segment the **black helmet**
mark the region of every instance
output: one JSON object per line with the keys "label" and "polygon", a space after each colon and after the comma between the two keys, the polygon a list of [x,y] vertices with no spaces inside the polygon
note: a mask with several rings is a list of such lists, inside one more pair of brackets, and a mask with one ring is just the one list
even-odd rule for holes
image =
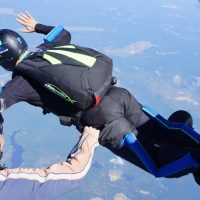
{"label": "black helmet", "polygon": [[14,66],[15,66],[17,61],[27,48],[28,47],[26,42],[19,34],[14,31],[7,29],[1,29],[0,32],[0,65],[5,69],[9,71],[12,71]]}

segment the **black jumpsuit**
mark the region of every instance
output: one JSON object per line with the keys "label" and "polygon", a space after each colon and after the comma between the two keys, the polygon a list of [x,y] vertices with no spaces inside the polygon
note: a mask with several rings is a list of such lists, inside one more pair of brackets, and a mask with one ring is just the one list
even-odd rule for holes
{"label": "black jumpsuit", "polygon": [[[100,135],[99,142],[107,148],[117,155],[146,170],[143,164],[137,156],[132,151],[125,147],[120,143],[124,136],[128,131],[132,131],[158,166],[159,167],[167,164],[181,157],[187,153],[193,151],[200,153],[198,148],[194,145],[186,145],[184,141],[182,142],[178,145],[173,143],[173,138],[169,137],[167,133],[163,133],[163,130],[154,126],[148,116],[142,111],[142,107],[132,95],[125,89],[113,86],[107,93],[99,105],[90,109],[83,114],[80,121],[85,126],[91,126],[101,130]],[[65,101],[47,91],[43,88],[38,87],[38,85],[26,79],[22,76],[20,74],[14,73],[13,79],[6,84],[0,96],[0,98],[4,98],[6,103],[6,108],[18,102],[24,101],[32,105],[42,107],[45,112],[51,112],[59,116],[65,115],[68,111],[76,113],[79,110],[69,107],[65,102]],[[57,39],[60,43],[69,44],[71,39],[70,33],[65,30]],[[37,23],[36,28],[36,32],[46,34],[51,31],[54,27],[45,26]],[[194,169],[189,169],[174,175],[174,177],[186,174],[188,172],[190,172]],[[164,138],[164,134],[166,135],[166,143]]]}

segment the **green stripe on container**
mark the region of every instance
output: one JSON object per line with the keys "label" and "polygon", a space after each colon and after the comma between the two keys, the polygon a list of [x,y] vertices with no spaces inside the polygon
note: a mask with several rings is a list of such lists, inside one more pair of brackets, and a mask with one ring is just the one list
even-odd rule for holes
{"label": "green stripe on container", "polygon": [[93,67],[94,63],[96,62],[96,58],[95,58],[91,56],[85,55],[78,53],[71,52],[62,50],[49,50],[46,52],[50,52],[59,54],[64,55],[73,59],[84,64],[89,67]]}

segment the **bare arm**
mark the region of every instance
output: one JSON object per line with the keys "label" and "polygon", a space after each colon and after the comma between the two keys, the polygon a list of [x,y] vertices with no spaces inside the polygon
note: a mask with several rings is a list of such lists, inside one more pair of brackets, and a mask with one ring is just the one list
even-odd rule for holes
{"label": "bare arm", "polygon": [[54,29],[54,26],[48,26],[41,24],[39,24],[36,20],[30,13],[26,12],[22,13],[22,12],[18,14],[16,20],[18,23],[24,27],[22,30],[22,32],[29,33],[35,32],[45,34],[45,35],[49,33],[50,31]]}
{"label": "bare arm", "polygon": [[[30,13],[26,12],[22,13],[19,13],[17,19],[16,17],[16,21],[24,27],[24,29],[22,29],[22,32],[29,33],[35,32],[47,35],[49,33],[56,27],[52,26],[48,26],[38,23],[35,19]],[[59,38],[58,36],[54,42],[57,42],[65,44],[69,44],[71,41],[71,36],[70,32],[64,29],[63,29],[59,36]]]}

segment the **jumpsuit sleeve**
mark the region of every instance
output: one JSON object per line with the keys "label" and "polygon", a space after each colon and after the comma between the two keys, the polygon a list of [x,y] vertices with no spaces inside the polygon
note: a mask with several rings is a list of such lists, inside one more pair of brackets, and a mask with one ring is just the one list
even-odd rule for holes
{"label": "jumpsuit sleeve", "polygon": [[130,131],[137,135],[137,131],[134,125],[129,122],[125,117],[120,117],[105,126],[105,128],[100,132],[100,136],[99,141],[101,145],[105,146],[109,149],[116,149],[121,148],[121,143],[125,134]]}
{"label": "jumpsuit sleeve", "polygon": [[108,91],[107,97],[103,99],[99,109],[101,112],[101,117],[105,118],[106,123],[105,124],[103,129],[100,134],[100,143],[105,146],[105,145],[109,148],[120,148],[121,146],[121,142],[124,136],[127,132],[131,131],[136,135],[137,135],[136,124],[141,115],[141,107],[140,105],[132,95],[126,89],[114,87]]}
{"label": "jumpsuit sleeve", "polygon": [[14,104],[19,102],[24,101],[33,105],[37,105],[37,100],[38,102],[38,106],[40,106],[39,103],[39,96],[34,89],[22,76],[18,75],[11,80],[6,83],[1,94],[0,93],[0,98],[4,99],[5,103],[5,107],[6,109],[13,105]]}
{"label": "jumpsuit sleeve", "polygon": [[[0,98],[5,100],[4,101],[5,105],[4,105],[6,110],[7,109],[14,104],[23,101],[33,105],[42,107],[42,104],[39,96],[32,86],[21,76],[15,76],[12,80],[8,81],[3,88],[1,93],[0,94]],[[0,129],[2,135],[3,127],[3,117],[1,113],[0,114]]]}
{"label": "jumpsuit sleeve", "polygon": [[66,192],[68,192],[74,189],[78,186],[79,180],[83,178],[87,173],[90,168],[95,148],[99,145],[98,141],[99,131],[92,132],[85,130],[82,135],[78,143],[75,147],[73,151],[65,162],[54,164],[47,168],[25,168],[7,169],[0,171],[0,199],[19,200],[17,199],[24,200],[28,199],[30,200],[41,199],[45,200],[48,199],[52,199]]}
{"label": "jumpsuit sleeve", "polygon": [[52,30],[56,27],[52,26],[49,26],[38,23],[39,24],[36,24],[35,28],[35,32],[38,33],[45,34],[46,35]]}
{"label": "jumpsuit sleeve", "polygon": [[[71,36],[70,32],[65,29],[63,29],[63,30],[60,34],[56,39],[54,42],[62,43],[65,44],[69,44],[71,41]],[[37,33],[45,34],[46,35],[50,32],[56,27],[52,26],[48,26],[41,24],[37,23],[39,24],[36,24],[35,31]]]}

